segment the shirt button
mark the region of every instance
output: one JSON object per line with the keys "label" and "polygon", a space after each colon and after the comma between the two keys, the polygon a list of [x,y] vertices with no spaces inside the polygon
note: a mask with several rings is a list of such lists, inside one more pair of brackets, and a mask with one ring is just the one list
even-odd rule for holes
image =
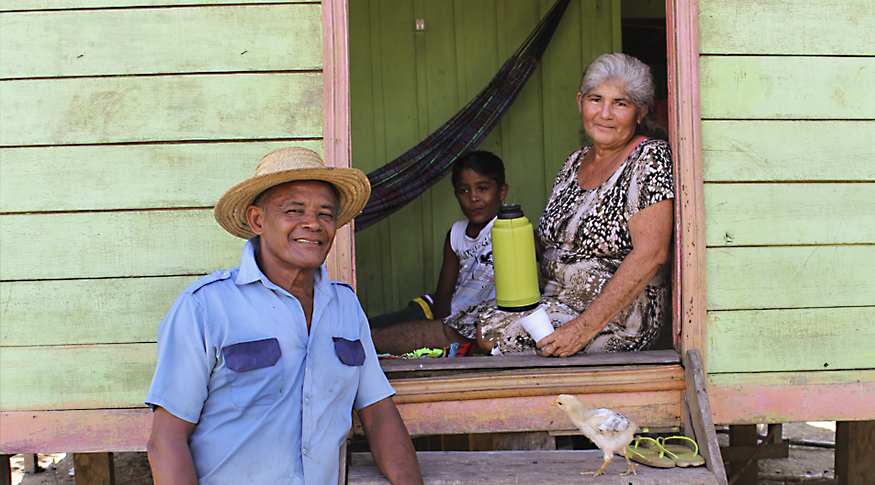
{"label": "shirt button", "polygon": [[304,400],[305,404],[309,404],[310,401],[309,398],[305,398]]}
{"label": "shirt button", "polygon": [[306,448],[302,448],[302,454],[305,455],[307,454],[307,450]]}

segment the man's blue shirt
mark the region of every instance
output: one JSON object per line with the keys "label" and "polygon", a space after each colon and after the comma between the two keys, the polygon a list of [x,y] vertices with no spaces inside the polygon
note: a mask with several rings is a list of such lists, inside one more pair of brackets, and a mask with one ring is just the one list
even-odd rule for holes
{"label": "man's blue shirt", "polygon": [[366,318],[352,289],[345,284],[329,281],[324,265],[316,272],[312,321],[309,334],[302,306],[291,294],[270,282],[258,267],[254,256],[258,238],[247,241],[239,267],[206,275],[187,288],[178,298],[158,328],[158,363],[145,403],[163,408],[180,419],[197,424],[189,442],[200,484],[317,484],[338,483],[339,448],[351,427],[351,408],[360,409],[395,394],[379,365]]}

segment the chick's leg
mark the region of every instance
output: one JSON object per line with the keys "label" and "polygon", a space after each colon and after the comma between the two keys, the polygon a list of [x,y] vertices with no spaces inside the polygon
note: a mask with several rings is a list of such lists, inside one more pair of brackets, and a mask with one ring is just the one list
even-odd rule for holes
{"label": "chick's leg", "polygon": [[613,457],[607,457],[607,455],[603,464],[600,469],[596,472],[581,472],[582,475],[593,475],[593,477],[596,477],[604,474],[604,470],[607,465],[608,465],[612,458]]}
{"label": "chick's leg", "polygon": [[621,476],[627,476],[630,474],[635,474],[637,477],[637,473],[634,469],[635,465],[631,462],[628,456],[628,454],[625,448],[625,446],[621,451],[627,462],[627,468],[626,472],[622,473],[621,472]]}

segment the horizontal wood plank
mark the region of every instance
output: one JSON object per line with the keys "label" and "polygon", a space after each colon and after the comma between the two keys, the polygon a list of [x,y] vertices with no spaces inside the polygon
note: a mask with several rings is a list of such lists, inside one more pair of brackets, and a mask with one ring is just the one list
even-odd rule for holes
{"label": "horizontal wood plank", "polygon": [[0,148],[0,212],[72,211],[159,208],[204,207],[213,206],[225,190],[252,175],[260,159],[271,150],[287,146],[300,146],[322,153],[322,139],[278,142],[216,143],[72,146],[52,147]]}
{"label": "horizontal wood plank", "polygon": [[[576,429],[562,410],[549,404],[557,395],[544,395],[472,400],[398,404],[399,412],[412,435],[509,432],[516,431],[543,431]],[[680,425],[682,408],[681,391],[658,391],[654,392],[628,392],[576,395],[585,405],[609,408],[627,416],[639,425],[666,428]]]}
{"label": "horizontal wood plank", "polygon": [[0,16],[0,76],[4,79],[49,77],[178,73],[313,70],[322,69],[321,8],[317,3],[263,6],[236,6],[160,9],[112,9],[9,13]]}
{"label": "horizontal wood plank", "polygon": [[[552,485],[578,485],[585,482],[580,473],[597,471],[604,462],[604,454],[599,450],[550,450],[537,451],[418,452],[417,457],[421,470],[424,483],[428,485],[475,484],[508,485],[548,483]],[[665,485],[716,485],[720,483],[712,472],[703,467],[661,469],[656,467],[636,466],[633,479],[619,475],[626,471],[627,465],[623,457],[615,457],[604,469],[605,474],[592,481],[605,485]],[[369,452],[352,453],[347,480],[348,485],[389,485],[389,481],[381,472]]]}
{"label": "horizontal wood plank", "polygon": [[875,242],[875,227],[872,203],[875,199],[875,183],[828,183],[764,184],[760,183],[720,184],[709,184],[704,185],[706,243],[710,246],[863,244]]}
{"label": "horizontal wood plank", "polygon": [[244,241],[225,232],[216,222],[211,209],[186,210],[63,213],[59,214],[24,214],[0,215],[0,227],[5,241],[19,241],[14,250],[5,249],[0,254],[0,278],[4,281],[25,280],[206,274],[220,268],[230,268],[238,265]]}
{"label": "horizontal wood plank", "polygon": [[788,57],[766,56],[703,56],[699,59],[701,92],[701,119],[837,119],[842,120],[875,119],[875,90],[868,88],[875,84],[875,57]]}
{"label": "horizontal wood plank", "polygon": [[703,173],[705,182],[748,181],[875,181],[875,163],[866,163],[875,161],[875,143],[866,142],[875,139],[875,124],[868,121],[729,121],[707,120],[702,122]]}
{"label": "horizontal wood plank", "polygon": [[565,358],[547,358],[536,355],[517,354],[505,355],[498,358],[491,356],[475,356],[463,358],[437,359],[398,359],[381,361],[381,367],[390,378],[410,374],[417,378],[425,374],[432,375],[441,371],[504,371],[514,369],[555,368],[582,368],[602,366],[650,365],[676,364],[680,362],[680,355],[675,350],[654,350],[635,352],[621,352],[597,354],[578,354]]}
{"label": "horizontal wood plank", "polygon": [[875,409],[872,405],[875,400],[875,370],[777,373],[708,374],[708,392],[715,423],[728,424],[784,423],[788,422],[813,421],[875,420]]}
{"label": "horizontal wood plank", "polygon": [[0,413],[0,423],[4,432],[0,435],[0,453],[6,454],[27,453],[44,453],[113,452],[145,451],[152,424],[152,411],[147,408],[135,409],[110,409],[67,411],[38,411],[4,412]]}
{"label": "horizontal wood plank", "polygon": [[875,245],[848,245],[840,246],[759,247],[735,248],[708,248],[706,256],[708,281],[707,288],[708,310],[772,309],[866,306],[872,306],[875,293]]}
{"label": "horizontal wood plank", "polygon": [[11,146],[193,140],[248,140],[311,137],[322,137],[322,74],[300,73],[202,75],[140,77],[136,76],[4,81],[0,95],[0,145]]}
{"label": "horizontal wood plank", "polygon": [[158,325],[176,298],[197,276],[175,277],[1,282],[0,287],[0,301],[4,302],[0,315],[3,330],[0,334],[0,347],[68,345],[156,342]]}
{"label": "horizontal wood plank", "polygon": [[4,347],[0,355],[0,410],[5,411],[129,408],[144,406],[144,401],[154,372],[157,353],[156,344],[140,344],[97,345],[44,347]]}
{"label": "horizontal wood plank", "polygon": [[404,379],[389,379],[397,394],[393,398],[396,404],[402,403],[481,399],[503,397],[534,396],[548,394],[589,394],[613,392],[636,392],[678,390],[684,389],[684,369],[679,365],[666,366],[627,366],[620,368],[603,368],[552,370],[545,369],[510,372],[481,372],[474,375],[450,375]]}
{"label": "horizontal wood plank", "polygon": [[[209,5],[272,4],[277,0],[131,0],[127,1],[111,0],[0,0],[0,11],[25,11],[94,8],[111,7],[143,7],[166,6],[189,7],[194,6]],[[294,0],[298,3],[320,3],[320,0]]]}
{"label": "horizontal wood plank", "polygon": [[762,0],[754,2],[740,2],[736,0],[707,0],[699,3],[699,49],[702,54],[795,54],[818,55],[875,55],[875,42],[871,34],[875,27],[875,4],[869,0],[853,0],[834,2],[801,2],[794,0]]}
{"label": "horizontal wood plank", "polygon": [[708,348],[705,354],[710,359],[707,367],[710,373],[805,371],[852,369],[875,367],[875,305],[871,307],[740,311],[712,311],[708,313]]}

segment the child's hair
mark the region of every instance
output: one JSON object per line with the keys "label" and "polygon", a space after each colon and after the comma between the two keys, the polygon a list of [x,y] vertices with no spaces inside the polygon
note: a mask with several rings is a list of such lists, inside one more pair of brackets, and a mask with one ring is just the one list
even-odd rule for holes
{"label": "child's hair", "polygon": [[498,183],[499,188],[505,184],[505,169],[502,160],[496,155],[488,151],[480,150],[476,150],[468,153],[457,158],[453,165],[451,179],[453,185],[455,186],[459,179],[463,170],[469,168],[481,175],[486,176],[494,180]]}

